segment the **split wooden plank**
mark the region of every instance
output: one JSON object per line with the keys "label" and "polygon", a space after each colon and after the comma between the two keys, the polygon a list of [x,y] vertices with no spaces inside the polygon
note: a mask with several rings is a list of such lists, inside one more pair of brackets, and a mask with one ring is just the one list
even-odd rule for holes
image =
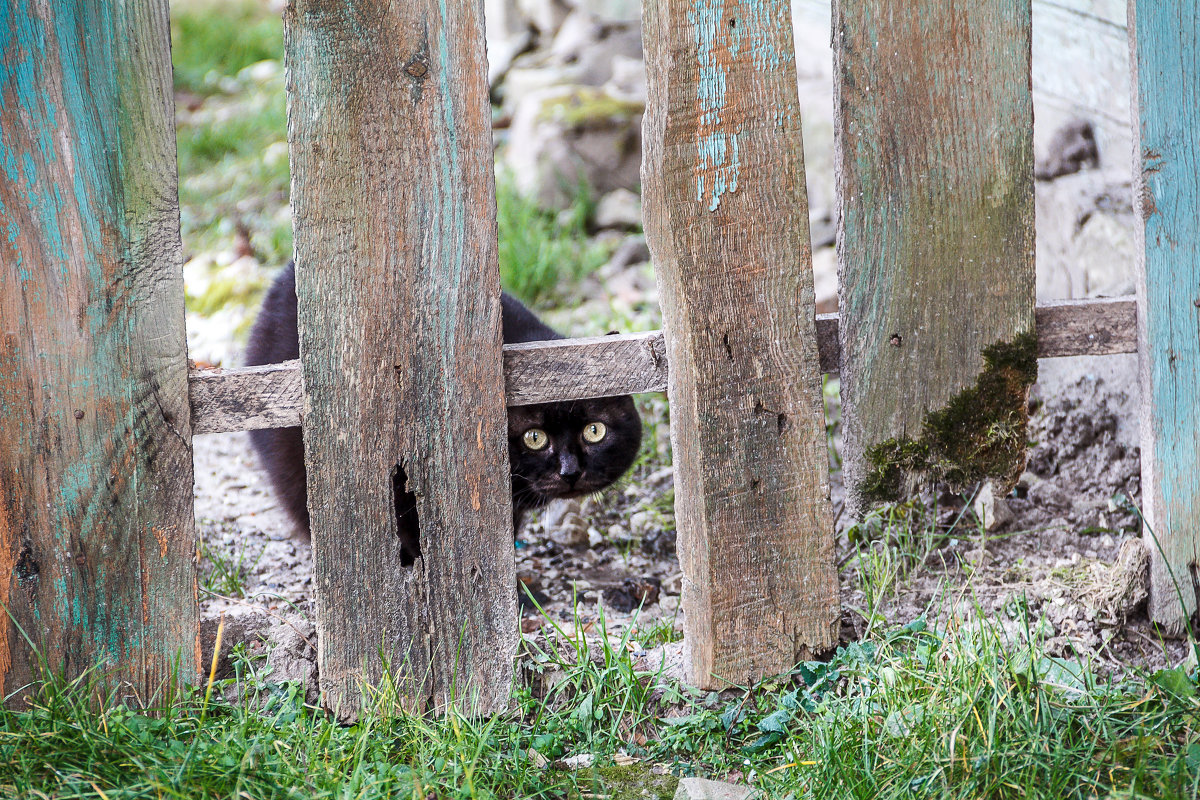
{"label": "split wooden plank", "polygon": [[918,482],[935,478],[960,485],[990,477],[1002,484],[1014,483],[1025,465],[1026,389],[1036,375],[1034,300],[1034,215],[1029,0],[918,0],[899,10],[891,0],[839,0],[834,4],[836,169],[842,207],[839,219],[840,327],[845,476],[848,508],[858,514],[872,502],[902,497]]}
{"label": "split wooden plank", "polygon": [[18,3],[1,16],[3,49],[0,55],[0,226],[8,232],[0,249],[0,595],[0,690],[16,705],[29,693],[21,687],[41,678],[40,656],[52,670],[76,676],[93,667],[119,696],[151,701],[174,679],[196,679],[199,651],[187,363],[167,0],[130,0],[116,3]]}
{"label": "split wooden plank", "polygon": [[1140,213],[1138,266],[1140,381],[1142,388],[1142,491],[1147,547],[1151,554],[1150,617],[1174,634],[1182,634],[1200,596],[1200,347],[1200,147],[1195,134],[1200,125],[1200,11],[1193,0],[1130,3],[1130,38],[1135,75],[1136,205]]}
{"label": "split wooden plank", "polygon": [[1137,352],[1137,312],[1136,301],[1130,297],[1053,301],[1038,305],[1035,311],[1038,359],[1086,355],[1093,356]]}
{"label": "split wooden plank", "polygon": [[[662,331],[644,333],[505,345],[506,404],[510,407],[550,402],[667,390],[668,365]],[[193,434],[214,433],[300,425],[303,384],[299,360],[276,365],[225,369],[194,369],[191,376]],[[1137,352],[1136,301],[1131,297],[1057,301],[1037,306],[1038,358],[1105,355]],[[816,318],[816,336],[821,370],[828,374],[837,374],[840,351],[837,314],[819,314]]]}
{"label": "split wooden plank", "polygon": [[504,345],[504,365],[507,405],[512,406],[665,390],[667,383],[667,362],[665,346],[661,332],[652,332]]}
{"label": "split wooden plank", "polygon": [[837,644],[838,601],[820,376],[814,324],[814,297],[794,55],[788,0],[646,0],[642,19],[649,86],[642,174],[647,238],[659,279],[668,352],[679,557],[684,574],[685,646],[689,682],[706,688],[745,685]]}
{"label": "split wooden plank", "polygon": [[190,390],[193,434],[300,426],[304,386],[299,359],[278,364],[227,369],[211,369],[195,370],[191,373]]}
{"label": "split wooden plank", "polygon": [[[324,703],[344,719],[357,715],[364,684],[379,685],[388,661],[391,680],[414,707],[492,713],[508,707],[517,639],[515,573],[501,357],[500,299],[490,118],[481,6],[470,0],[397,4],[380,0],[295,0],[284,13],[301,362],[307,399],[303,423],[318,606],[319,662]],[[420,557],[408,564],[419,539]]]}

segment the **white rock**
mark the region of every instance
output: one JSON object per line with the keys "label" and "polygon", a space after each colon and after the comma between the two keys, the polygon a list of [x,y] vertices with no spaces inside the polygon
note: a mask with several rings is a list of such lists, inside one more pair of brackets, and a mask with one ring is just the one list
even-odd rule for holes
{"label": "white rock", "polygon": [[593,548],[598,547],[604,542],[604,537],[599,530],[594,527],[589,527],[587,530],[588,540],[589,546]]}
{"label": "white rock", "polygon": [[544,40],[555,35],[571,10],[562,0],[516,0],[516,5],[524,16],[533,26]]}
{"label": "white rock", "polygon": [[618,523],[613,523],[607,530],[607,537],[609,541],[619,544],[628,542],[631,538],[629,532],[625,527]]}
{"label": "white rock", "polygon": [[641,0],[566,0],[567,5],[573,8],[583,8],[607,20],[630,22],[639,22],[642,8]]}
{"label": "white rock", "polygon": [[543,523],[546,531],[552,540],[561,545],[572,547],[582,546],[588,542],[587,528],[580,514],[580,503],[578,499],[557,499],[548,505],[544,514]]}
{"label": "white rock", "polygon": [[647,96],[647,82],[644,61],[639,57],[632,57],[618,54],[613,56],[611,64],[611,78],[604,85],[607,90],[615,96],[644,104]]}
{"label": "white rock", "polygon": [[595,761],[595,755],[586,753],[584,754],[579,754],[568,757],[556,762],[556,766],[566,769],[585,769],[591,767]]}
{"label": "white rock", "polygon": [[624,188],[618,188],[602,197],[596,207],[594,224],[599,228],[634,228],[642,224],[642,209],[640,196],[629,190]]}
{"label": "white rock", "polygon": [[976,496],[973,506],[975,513],[987,531],[992,531],[1010,522],[1014,517],[1013,513],[1003,497],[997,495],[996,489],[992,482],[988,481],[981,488]]}
{"label": "white rock", "polygon": [[644,510],[635,512],[631,515],[629,520],[630,530],[636,535],[643,535],[649,531],[652,524],[649,512]]}
{"label": "white rock", "polygon": [[489,85],[494,89],[508,70],[516,56],[523,52],[529,45],[533,37],[529,22],[518,7],[518,0],[484,0],[484,13]]}
{"label": "white rock", "polygon": [[545,209],[560,210],[567,208],[575,200],[581,181],[597,194],[604,194],[619,188],[634,190],[640,183],[642,105],[613,97],[601,89],[579,86],[557,86],[531,92],[521,101],[514,113],[507,143],[500,155],[516,182],[518,189]]}
{"label": "white rock", "polygon": [[756,791],[748,786],[698,778],[684,778],[680,780],[674,800],[746,800],[757,795]]}

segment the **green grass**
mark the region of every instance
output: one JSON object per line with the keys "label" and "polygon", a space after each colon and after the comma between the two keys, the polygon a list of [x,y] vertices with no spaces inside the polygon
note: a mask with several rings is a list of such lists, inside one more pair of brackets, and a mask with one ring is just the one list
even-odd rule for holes
{"label": "green grass", "polygon": [[[148,713],[109,700],[96,712],[94,682],[49,680],[39,686],[31,709],[0,711],[0,796],[72,798],[503,797],[635,797],[652,764],[666,766],[673,775],[731,776],[752,782],[771,798],[1192,798],[1200,786],[1200,698],[1195,677],[1178,668],[1119,682],[1100,682],[1081,663],[1041,656],[1036,635],[1005,645],[987,625],[933,632],[920,621],[839,650],[830,662],[806,662],[792,675],[724,695],[691,690],[636,670],[623,638],[588,646],[578,630],[560,632],[559,645],[534,650],[526,663],[531,671],[556,676],[515,692],[513,711],[488,718],[413,716],[384,688],[355,725],[342,727],[321,711],[305,706],[298,686],[272,684],[259,668],[241,660],[238,679],[249,700],[240,706],[198,689]],[[595,770],[556,769],[553,760],[583,752],[598,757]],[[612,756],[622,751],[642,760],[630,768],[613,767]],[[673,781],[656,778],[656,797],[672,797]]]}
{"label": "green grass", "polygon": [[235,552],[230,553],[218,548],[210,547],[202,539],[199,545],[199,559],[198,572],[201,589],[206,592],[228,597],[239,598],[245,597],[246,589],[251,575],[262,553],[251,558],[244,547],[238,547]]}
{"label": "green grass", "polygon": [[[195,0],[172,5],[171,30],[178,120],[176,129],[180,180],[181,229],[187,257],[205,253],[231,253],[246,247],[263,264],[279,265],[292,257],[292,228],[288,205],[290,174],[286,141],[286,110],[283,86],[281,18],[269,11],[266,3],[229,0]],[[222,273],[233,257],[214,255],[197,286],[188,286],[188,310],[208,316],[230,303],[254,306],[266,282],[262,275],[239,269],[234,276]]]}
{"label": "green grass", "polygon": [[593,210],[585,188],[581,188],[572,207],[558,215],[541,210],[534,201],[520,194],[510,178],[502,176],[497,181],[497,216],[501,283],[505,289],[530,305],[543,304],[552,299],[561,299],[561,292],[604,264],[610,255],[608,248],[590,242],[587,237],[587,223]]}
{"label": "green grass", "polygon": [[[179,118],[177,127],[182,233],[188,255],[229,253],[246,248],[263,265],[281,265],[293,256],[292,226],[288,205],[290,174],[286,138],[286,107],[283,85],[281,20],[262,3],[231,0],[194,0],[172,6],[172,39]],[[500,279],[507,290],[528,303],[542,306],[562,299],[563,293],[607,260],[610,250],[587,239],[587,224],[594,208],[583,189],[572,207],[561,214],[547,213],[516,191],[511,180],[501,179],[497,186]],[[188,310],[208,317],[230,304],[254,307],[266,284],[263,275],[226,272],[232,257],[214,258],[188,295]]]}
{"label": "green grass", "polygon": [[249,0],[175,0],[171,5],[172,58],[175,72],[176,89],[201,94],[212,94],[221,90],[221,79],[235,76],[244,68],[261,61],[280,58],[283,50],[283,34],[280,17],[270,13],[265,2]]}
{"label": "green grass", "polygon": [[867,636],[879,627],[888,625],[887,616],[882,612],[885,602],[897,592],[915,569],[924,564],[934,551],[954,536],[983,538],[986,534],[971,511],[969,499],[957,515],[946,524],[939,524],[938,506],[928,507],[920,500],[910,500],[902,503],[888,503],[868,511],[861,520],[846,529],[849,542],[859,546],[850,564],[858,570],[855,584],[862,587],[866,608],[857,610],[867,622]]}

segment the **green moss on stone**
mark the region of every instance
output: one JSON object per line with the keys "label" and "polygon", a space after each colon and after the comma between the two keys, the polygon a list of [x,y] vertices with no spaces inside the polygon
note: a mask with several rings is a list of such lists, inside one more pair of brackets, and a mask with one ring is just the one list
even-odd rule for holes
{"label": "green moss on stone", "polygon": [[601,796],[614,800],[672,800],[678,787],[679,778],[669,774],[661,775],[653,773],[647,764],[639,762],[624,766],[612,765],[581,770],[577,776],[579,786],[584,787],[591,783],[595,789],[599,790]]}
{"label": "green moss on stone", "polygon": [[186,300],[188,310],[206,317],[211,316],[232,305],[247,308],[252,308],[258,305],[267,286],[262,279],[247,278],[243,276],[230,276],[220,275],[209,282],[202,292],[196,295],[188,294]]}
{"label": "green moss on stone", "polygon": [[912,476],[945,483],[957,491],[984,479],[991,479],[1006,487],[1014,485],[1025,465],[1028,389],[1037,379],[1037,341],[1035,332],[1018,335],[1012,342],[994,343],[983,350],[984,367],[975,384],[951,398],[945,407],[926,416],[919,439],[895,438],[877,444],[865,453],[870,469],[860,489],[864,497],[873,501],[899,501],[906,480]]}
{"label": "green moss on stone", "polygon": [[594,127],[600,123],[616,122],[623,123],[628,122],[644,111],[644,104],[615,97],[602,90],[588,87],[580,87],[570,93],[549,98],[543,102],[540,117],[545,120],[561,122],[571,127]]}

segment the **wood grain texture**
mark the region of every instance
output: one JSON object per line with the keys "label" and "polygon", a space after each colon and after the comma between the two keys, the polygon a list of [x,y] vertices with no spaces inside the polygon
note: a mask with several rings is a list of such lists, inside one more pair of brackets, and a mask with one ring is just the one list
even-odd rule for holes
{"label": "wood grain texture", "polygon": [[[899,9],[892,0],[836,0],[834,10],[836,172],[841,202],[838,230],[840,333],[845,475],[851,512],[860,512],[871,502],[869,476],[878,475],[878,454],[892,444],[920,439],[927,419],[976,382],[984,370],[983,349],[998,343],[1010,344],[1034,330],[1034,224],[1029,0],[918,0]],[[1019,474],[1020,464],[1010,464],[1004,474]],[[912,484],[920,477],[909,473],[902,483]]]}
{"label": "wood grain texture", "polygon": [[199,369],[192,371],[190,378],[190,396],[192,411],[192,434],[198,434],[295,426],[300,425],[304,383],[299,359],[280,364],[227,369]]}
{"label": "wood grain texture", "polygon": [[806,192],[788,0],[645,0],[643,22],[648,84],[642,175],[647,239],[658,275],[668,350],[679,557],[684,575],[685,649],[689,682],[706,688],[745,684],[785,669],[837,643],[838,603],[820,376],[816,342]]}
{"label": "wood grain texture", "polygon": [[[668,364],[662,331],[641,333],[504,346],[506,404],[510,407],[558,401],[667,390]],[[276,365],[225,369],[195,369],[191,374],[193,434],[292,426],[300,423],[303,383],[299,360]],[[1137,351],[1136,301],[1131,297],[1056,301],[1036,307],[1039,358],[1132,353]],[[817,314],[816,333],[821,372],[837,375],[840,352],[837,314]]]}
{"label": "wood grain texture", "polygon": [[191,448],[167,0],[127,0],[105,4],[74,2],[9,4],[0,14],[0,225],[6,232],[0,247],[0,602],[0,672],[0,696],[13,692],[13,704],[26,694],[16,690],[42,675],[21,631],[29,635],[53,670],[75,676],[97,665],[120,695],[151,699],[177,671],[181,680],[195,679],[199,652]]}
{"label": "wood grain texture", "polygon": [[662,333],[650,332],[506,345],[503,350],[507,405],[514,406],[665,390],[667,385],[667,359]]}
{"label": "wood grain texture", "polygon": [[1039,304],[1035,311],[1038,352],[1038,358],[1066,357],[1084,355],[1094,356],[1137,352],[1137,308],[1135,300],[1129,297],[1056,301]]}
{"label": "wood grain texture", "polygon": [[[310,506],[318,612],[319,664],[324,702],[344,719],[356,715],[363,683],[377,684],[383,676],[382,652],[402,693],[416,707],[442,709],[452,702],[470,712],[491,713],[507,707],[517,640],[515,574],[501,358],[500,304],[490,121],[481,5],[473,1],[425,0],[404,4],[375,0],[295,0],[284,14],[301,361],[307,398],[303,424],[309,485]],[[402,565],[391,475],[406,475],[405,489],[415,494],[423,555],[410,568]]]}
{"label": "wood grain texture", "polygon": [[1141,219],[1138,263],[1140,382],[1142,386],[1142,491],[1146,543],[1151,555],[1150,617],[1175,634],[1182,634],[1200,596],[1200,332],[1200,145],[1195,134],[1200,127],[1200,10],[1192,0],[1163,0],[1130,4],[1130,35],[1135,71],[1136,205]]}

